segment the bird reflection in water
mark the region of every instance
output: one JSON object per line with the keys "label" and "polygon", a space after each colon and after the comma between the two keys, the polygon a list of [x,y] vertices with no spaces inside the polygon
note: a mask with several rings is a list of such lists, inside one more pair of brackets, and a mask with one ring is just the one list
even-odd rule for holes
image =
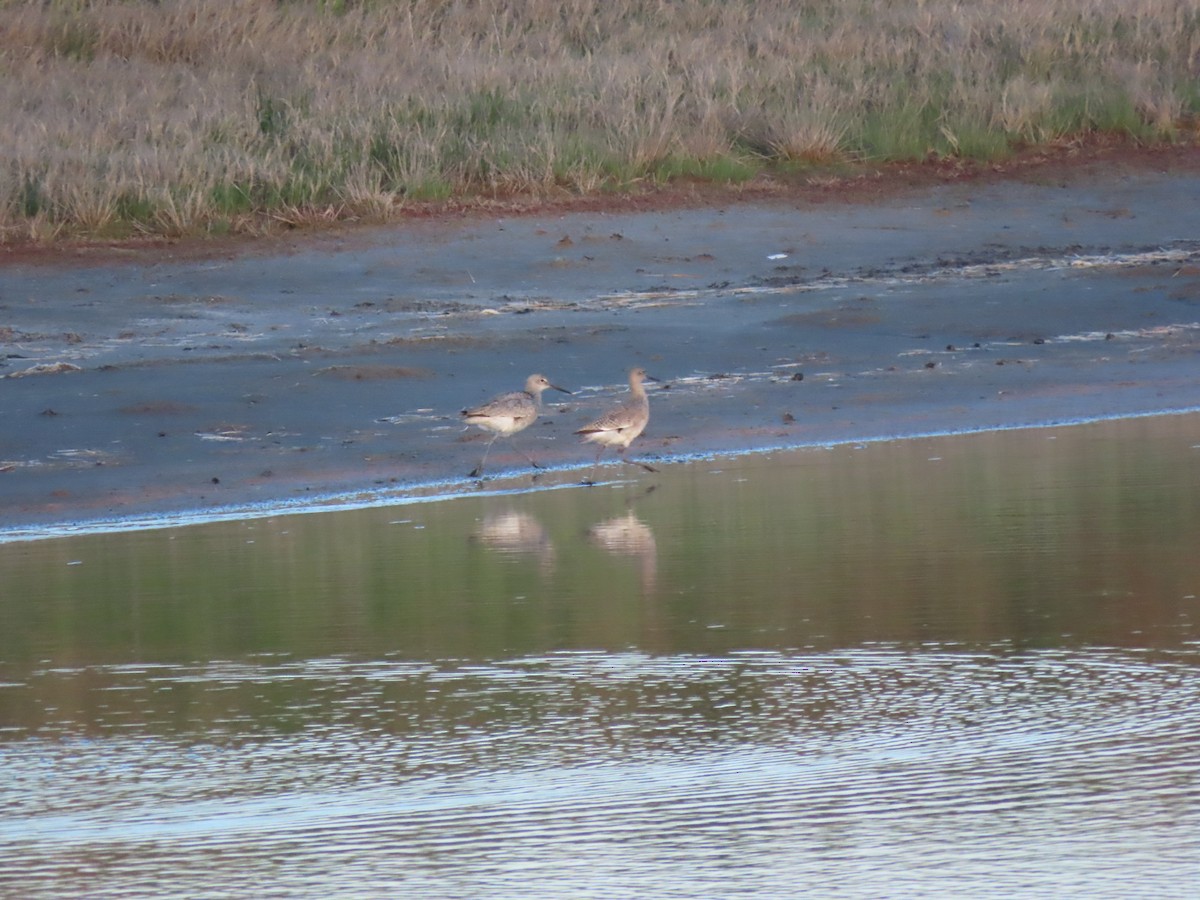
{"label": "bird reflection in water", "polygon": [[486,515],[475,532],[475,537],[486,546],[503,554],[532,557],[536,559],[543,574],[549,574],[554,570],[556,559],[556,550],[545,529],[535,517],[527,513],[510,510]]}
{"label": "bird reflection in water", "polygon": [[615,555],[637,559],[640,563],[640,578],[643,595],[648,596],[655,591],[657,580],[657,547],[654,533],[648,525],[641,520],[631,509],[626,514],[597,523],[588,529],[587,536],[591,543]]}

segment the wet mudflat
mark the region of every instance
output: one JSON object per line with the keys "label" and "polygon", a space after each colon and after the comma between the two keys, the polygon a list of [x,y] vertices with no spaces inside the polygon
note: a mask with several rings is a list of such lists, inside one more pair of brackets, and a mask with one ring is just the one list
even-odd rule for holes
{"label": "wet mudflat", "polygon": [[766,896],[1190,897],[1200,857],[1200,577],[1194,561],[1200,526],[1200,416],[1185,414],[1060,427],[781,451],[671,464],[657,475],[607,469],[608,484],[584,489],[549,475],[543,490],[484,491],[435,502],[0,544],[0,895],[28,897],[243,896],[635,897]]}
{"label": "wet mudflat", "polygon": [[[129,516],[155,516],[255,505],[258,511],[382,491],[406,494],[465,480],[482,453],[481,434],[463,432],[457,413],[542,372],[576,394],[553,397],[545,418],[521,436],[526,449],[548,465],[583,468],[592,456],[572,435],[624,390],[626,372],[636,364],[661,379],[640,451],[667,461],[679,455],[1055,422],[1194,408],[1200,400],[1200,176],[1194,163],[1182,171],[1102,166],[1065,179],[953,184],[901,191],[871,203],[732,202],[722,207],[614,213],[582,212],[415,223],[198,258],[170,251],[79,255],[56,263],[0,262],[0,533]],[[490,464],[498,473],[523,471],[525,459],[503,441]]]}

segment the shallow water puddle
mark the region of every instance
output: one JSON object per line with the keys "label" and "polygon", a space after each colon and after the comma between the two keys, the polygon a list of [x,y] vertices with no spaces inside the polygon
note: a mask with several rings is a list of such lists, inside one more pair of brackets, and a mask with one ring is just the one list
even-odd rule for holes
{"label": "shallow water puddle", "polygon": [[1200,572],[1194,562],[1200,527],[1200,417],[1194,415],[789,452],[679,465],[590,489],[463,497],[437,503],[0,545],[0,893],[15,896],[184,896],[692,897],[711,896],[1187,896],[1200,860]]}

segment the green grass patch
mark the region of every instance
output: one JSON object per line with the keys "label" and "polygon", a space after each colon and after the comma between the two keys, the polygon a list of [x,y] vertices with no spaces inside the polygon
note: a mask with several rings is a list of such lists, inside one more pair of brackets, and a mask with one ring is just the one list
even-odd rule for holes
{"label": "green grass patch", "polygon": [[857,125],[851,125],[847,130],[846,144],[855,156],[876,161],[903,161],[923,158],[945,142],[937,127],[937,109],[917,102],[903,102],[895,108],[866,113]]}
{"label": "green grass patch", "polygon": [[1044,118],[1045,129],[1050,135],[1061,136],[1078,133],[1097,132],[1122,134],[1137,138],[1150,138],[1154,129],[1140,114],[1129,96],[1122,90],[1115,88],[1079,88],[1065,91],[1055,98],[1055,102]]}
{"label": "green grass patch", "polygon": [[1006,133],[985,127],[972,120],[967,120],[960,125],[948,122],[941,125],[939,130],[941,140],[935,144],[935,150],[941,155],[946,155],[986,162],[998,161],[1011,156],[1014,143]]}
{"label": "green grass patch", "polygon": [[21,179],[20,187],[15,198],[19,216],[29,220],[48,210],[48,203],[44,191],[44,185],[43,180],[27,172]]}
{"label": "green grass patch", "polygon": [[[229,182],[214,185],[209,192],[209,198],[214,215],[226,216],[249,213],[256,207],[255,197],[257,193],[255,186],[244,183]],[[259,204],[264,203],[267,197],[259,195]]]}
{"label": "green grass patch", "polygon": [[67,13],[59,13],[60,19],[47,35],[47,51],[52,55],[83,62],[90,62],[94,60],[100,41],[95,27],[79,17],[72,17]]}
{"label": "green grass patch", "polygon": [[150,199],[140,192],[129,191],[121,194],[115,200],[115,215],[119,221],[135,225],[148,225],[154,221],[158,212],[157,205]]}
{"label": "green grass patch", "polygon": [[426,178],[402,186],[402,191],[406,199],[419,202],[432,202],[448,200],[454,195],[454,187],[449,181],[433,178]]}
{"label": "green grass patch", "polygon": [[718,156],[702,158],[689,157],[680,155],[671,155],[648,165],[647,174],[655,181],[668,183],[673,181],[691,179],[724,184],[734,184],[747,181],[755,177],[761,168],[742,158],[733,156]]}
{"label": "green grass patch", "polygon": [[259,131],[263,135],[269,137],[282,137],[288,129],[290,114],[289,105],[283,100],[259,93],[257,101],[257,115]]}

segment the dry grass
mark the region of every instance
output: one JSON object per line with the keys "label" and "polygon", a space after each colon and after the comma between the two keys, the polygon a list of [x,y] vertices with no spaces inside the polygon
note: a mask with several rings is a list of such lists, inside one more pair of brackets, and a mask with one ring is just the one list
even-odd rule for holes
{"label": "dry grass", "polygon": [[0,0],[0,237],[47,240],[74,235],[225,233],[348,219],[383,220],[410,201],[514,193],[585,192],[682,177],[738,181],[765,170],[843,161],[1003,156],[1017,147],[1093,131],[1116,132],[1147,141],[1175,140],[1200,109],[1200,10],[1194,0],[1050,0],[1046,3],[934,0],[836,2],[616,0],[513,0],[505,4],[442,0],[316,2],[253,0]]}

